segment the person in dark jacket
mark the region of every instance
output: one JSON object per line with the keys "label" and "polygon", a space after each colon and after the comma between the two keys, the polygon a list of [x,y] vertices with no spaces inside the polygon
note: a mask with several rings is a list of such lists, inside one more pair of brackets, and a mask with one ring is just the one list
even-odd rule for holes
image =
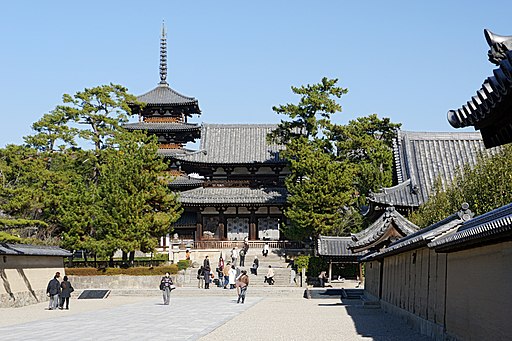
{"label": "person in dark jacket", "polygon": [[210,266],[210,262],[207,255],[204,260],[203,265],[204,283],[204,287],[205,289],[209,289],[209,284],[211,279],[210,276],[211,267]]}
{"label": "person in dark jacket", "polygon": [[50,280],[48,284],[46,294],[50,297],[49,306],[48,310],[56,310],[59,305],[60,283],[58,279],[60,278],[60,272],[56,272],[54,278]]}
{"label": "person in dark jacket", "polygon": [[173,281],[171,277],[169,272],[166,272],[165,276],[161,279],[160,285],[160,289],[163,293],[163,297],[164,305],[169,305],[170,301],[170,294],[172,289],[173,291]]}
{"label": "person in dark jacket", "polygon": [[252,274],[257,275],[257,271],[259,266],[259,260],[256,255],[255,257],[252,265],[252,267],[250,269]]}
{"label": "person in dark jacket", "polygon": [[61,310],[64,309],[64,302],[65,304],[65,309],[68,310],[69,308],[69,302],[71,294],[74,290],[74,289],[69,281],[67,276],[63,276],[63,280],[60,284],[61,293],[60,296],[60,307],[59,307]]}

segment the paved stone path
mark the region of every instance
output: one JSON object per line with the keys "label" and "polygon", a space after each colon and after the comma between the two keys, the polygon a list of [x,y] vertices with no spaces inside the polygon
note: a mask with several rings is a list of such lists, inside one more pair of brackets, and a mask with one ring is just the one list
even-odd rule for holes
{"label": "paved stone path", "polygon": [[215,296],[205,296],[201,290],[196,295],[171,297],[171,306],[162,306],[160,297],[131,297],[115,296],[102,300],[72,300],[69,311],[46,311],[47,302],[21,308],[0,309],[0,340],[53,340],[62,339],[85,340],[197,340],[205,341],[246,340],[284,341],[319,340],[325,341],[366,340],[388,341],[430,340],[415,332],[402,322],[378,309],[364,309],[359,300],[346,300],[342,303],[339,298],[314,299],[310,300],[288,295],[255,297],[248,294],[245,304],[236,304],[235,295]]}
{"label": "paved stone path", "polygon": [[[86,340],[196,340],[242,312],[250,308],[261,299],[253,298],[246,300],[245,304],[236,304],[235,298],[217,297],[182,297],[172,298],[169,306],[162,305],[161,300],[153,297],[140,302],[124,305],[66,316],[66,311],[44,311],[48,314],[58,314],[59,316],[44,320],[12,325],[0,329],[0,340],[52,340],[63,339]],[[74,301],[74,306],[78,305],[81,301]]]}

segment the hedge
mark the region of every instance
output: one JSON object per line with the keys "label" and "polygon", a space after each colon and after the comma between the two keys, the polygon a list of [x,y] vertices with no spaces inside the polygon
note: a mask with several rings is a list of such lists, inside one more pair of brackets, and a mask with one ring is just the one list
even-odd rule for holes
{"label": "hedge", "polygon": [[178,271],[178,267],[175,263],[170,265],[161,266],[155,267],[133,267],[124,269],[122,268],[66,268],[66,275],[77,276],[107,276],[120,275],[141,276],[162,275],[168,272],[175,275]]}

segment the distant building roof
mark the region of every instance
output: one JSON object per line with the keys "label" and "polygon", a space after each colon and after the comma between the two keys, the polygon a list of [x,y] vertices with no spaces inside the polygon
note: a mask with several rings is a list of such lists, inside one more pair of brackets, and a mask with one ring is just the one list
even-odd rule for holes
{"label": "distant building roof", "polygon": [[146,122],[139,122],[135,123],[128,123],[123,125],[124,128],[128,130],[144,130],[150,132],[164,132],[187,131],[200,131],[201,127],[197,124],[191,123],[183,123],[179,122],[173,123],[168,123]]}
{"label": "distant building roof", "polygon": [[197,163],[216,164],[246,164],[258,162],[261,163],[283,163],[286,161],[280,157],[280,151],[284,149],[284,146],[267,143],[267,134],[278,127],[274,124],[203,124],[201,132],[200,152],[175,157],[180,160]]}
{"label": "distant building roof", "polygon": [[[398,131],[393,150],[398,184],[392,187],[385,188],[380,192],[370,194],[369,201],[373,203],[388,206],[394,206],[417,207],[426,201],[433,192],[436,180],[440,179],[444,187],[451,182],[455,176],[457,170],[468,164],[472,166],[476,163],[479,153],[487,153],[480,134],[473,132],[418,132]],[[489,152],[494,153],[495,149]]]}
{"label": "distant building roof", "polygon": [[71,256],[72,253],[66,250],[59,247],[53,246],[43,246],[27,244],[20,244],[0,243],[0,254],[5,255],[13,255],[36,256],[53,256],[66,257]]}
{"label": "distant building roof", "polygon": [[374,223],[364,230],[351,236],[352,241],[351,241],[348,246],[353,252],[358,252],[377,249],[380,249],[403,237],[415,233],[420,228],[408,220],[404,217],[392,207],[388,207],[386,210]]}
{"label": "distant building roof", "polygon": [[357,261],[363,253],[353,253],[349,248],[349,244],[352,240],[351,237],[325,236],[320,235],[317,241],[317,248],[319,256],[340,257],[344,257],[353,258]]}
{"label": "distant building roof", "polygon": [[204,183],[204,179],[199,179],[193,178],[189,176],[185,176],[181,175],[183,176],[178,176],[175,178],[173,180],[169,185],[171,187],[195,187],[200,186]]}
{"label": "distant building roof", "polygon": [[261,189],[238,187],[209,187],[203,188],[201,187],[179,193],[179,200],[182,204],[187,205],[221,204],[252,205],[283,205],[286,201],[286,188],[269,188]]}

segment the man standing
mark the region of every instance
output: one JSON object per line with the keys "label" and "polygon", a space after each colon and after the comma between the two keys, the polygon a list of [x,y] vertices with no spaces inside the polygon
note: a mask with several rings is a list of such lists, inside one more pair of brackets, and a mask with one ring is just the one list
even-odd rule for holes
{"label": "man standing", "polygon": [[242,248],[239,253],[240,262],[240,266],[243,267],[244,265],[245,260],[246,252],[245,248]]}
{"label": "man standing", "polygon": [[203,264],[203,271],[205,284],[204,287],[205,289],[209,289],[210,277],[210,273],[211,269],[210,264],[208,257],[208,255],[206,255]]}
{"label": "man standing", "polygon": [[256,255],[255,257],[251,268],[251,273],[255,275],[257,275],[257,270],[259,266],[259,260]]}
{"label": "man standing", "polygon": [[49,306],[48,310],[53,310],[57,309],[59,305],[60,283],[58,279],[60,278],[60,272],[56,272],[54,278],[50,280],[48,284],[46,293],[50,297]]}
{"label": "man standing", "polygon": [[160,290],[164,291],[163,292],[163,297],[164,305],[169,305],[170,301],[171,286],[173,285],[173,282],[169,272],[166,272],[164,277],[162,277],[160,285]]}
{"label": "man standing", "polygon": [[249,284],[249,277],[246,270],[242,270],[242,273],[238,281],[240,289],[240,290],[237,302],[239,304],[241,300],[242,305],[244,303],[246,294],[247,288]]}

